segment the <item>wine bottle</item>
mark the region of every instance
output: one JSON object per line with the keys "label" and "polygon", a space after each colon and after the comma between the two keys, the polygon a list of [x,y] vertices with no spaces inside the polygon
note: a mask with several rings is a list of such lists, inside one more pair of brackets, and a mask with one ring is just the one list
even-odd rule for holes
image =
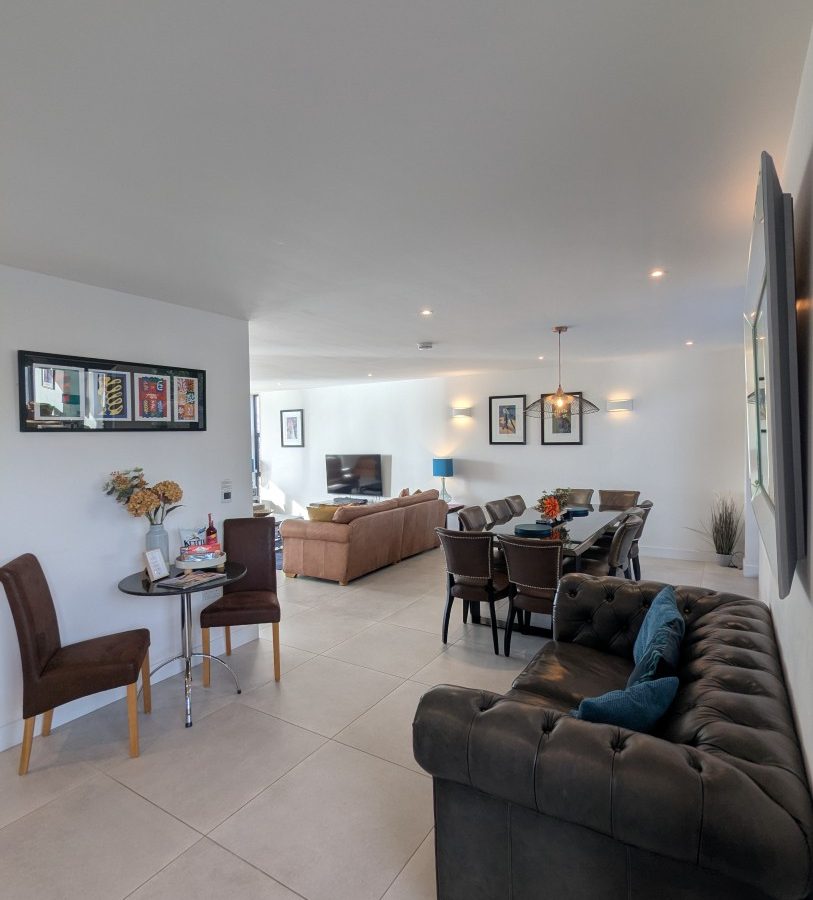
{"label": "wine bottle", "polygon": [[217,543],[218,539],[217,530],[213,522],[212,514],[209,512],[208,517],[209,521],[208,526],[205,532],[205,540],[206,544]]}

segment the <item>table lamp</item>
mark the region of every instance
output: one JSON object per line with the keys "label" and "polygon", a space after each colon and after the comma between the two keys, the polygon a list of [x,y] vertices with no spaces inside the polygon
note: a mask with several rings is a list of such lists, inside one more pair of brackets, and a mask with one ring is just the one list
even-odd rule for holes
{"label": "table lamp", "polygon": [[441,491],[439,497],[447,503],[452,499],[446,490],[446,485],[445,483],[446,477],[451,477],[454,475],[453,458],[433,458],[433,475],[441,477],[442,485]]}

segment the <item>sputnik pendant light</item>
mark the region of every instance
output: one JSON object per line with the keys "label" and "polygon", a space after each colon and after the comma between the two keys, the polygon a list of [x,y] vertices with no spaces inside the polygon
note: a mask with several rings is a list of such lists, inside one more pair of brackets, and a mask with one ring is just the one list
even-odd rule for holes
{"label": "sputnik pendant light", "polygon": [[526,407],[526,416],[538,418],[546,417],[551,418],[563,414],[569,407],[570,413],[576,415],[598,412],[599,408],[590,401],[580,395],[571,395],[564,392],[561,383],[561,335],[569,330],[567,326],[554,326],[553,330],[558,336],[558,364],[559,382],[556,392],[543,397]]}

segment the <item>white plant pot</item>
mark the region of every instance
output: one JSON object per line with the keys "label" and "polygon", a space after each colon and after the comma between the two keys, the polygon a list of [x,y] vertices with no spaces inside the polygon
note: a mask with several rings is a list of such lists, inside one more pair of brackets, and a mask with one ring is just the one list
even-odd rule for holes
{"label": "white plant pot", "polygon": [[718,564],[722,567],[731,567],[732,561],[732,554],[721,554],[717,553],[716,557]]}

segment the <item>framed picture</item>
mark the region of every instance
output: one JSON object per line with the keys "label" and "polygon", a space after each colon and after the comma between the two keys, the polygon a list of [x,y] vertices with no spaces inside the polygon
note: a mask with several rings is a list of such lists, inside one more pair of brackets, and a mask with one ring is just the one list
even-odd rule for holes
{"label": "framed picture", "polygon": [[206,430],[205,382],[207,373],[203,370],[20,350],[18,356],[19,423],[23,432],[84,431]]}
{"label": "framed picture", "polygon": [[173,421],[178,422],[198,422],[198,379],[190,376],[173,376]]}
{"label": "framed picture", "polygon": [[286,447],[304,447],[304,434],[303,409],[296,409],[294,410],[281,410],[280,415],[281,437],[281,446]]}
{"label": "framed picture", "polygon": [[526,395],[489,396],[489,416],[490,444],[526,444],[525,417]]}
{"label": "framed picture", "polygon": [[[541,440],[542,445],[582,445],[582,427],[583,417],[580,404],[571,404],[564,407],[561,413],[557,413],[551,418],[544,415],[542,419]],[[568,393],[575,397],[581,398],[581,392],[569,391]],[[574,405],[578,406],[576,411],[572,410]]]}
{"label": "framed picture", "polygon": [[87,377],[88,416],[96,420],[130,421],[132,419],[130,382],[130,372],[88,370]]}
{"label": "framed picture", "polygon": [[134,373],[135,415],[136,421],[143,421],[166,422],[170,421],[170,405],[171,401],[170,390],[170,378],[162,374],[156,374]]}

